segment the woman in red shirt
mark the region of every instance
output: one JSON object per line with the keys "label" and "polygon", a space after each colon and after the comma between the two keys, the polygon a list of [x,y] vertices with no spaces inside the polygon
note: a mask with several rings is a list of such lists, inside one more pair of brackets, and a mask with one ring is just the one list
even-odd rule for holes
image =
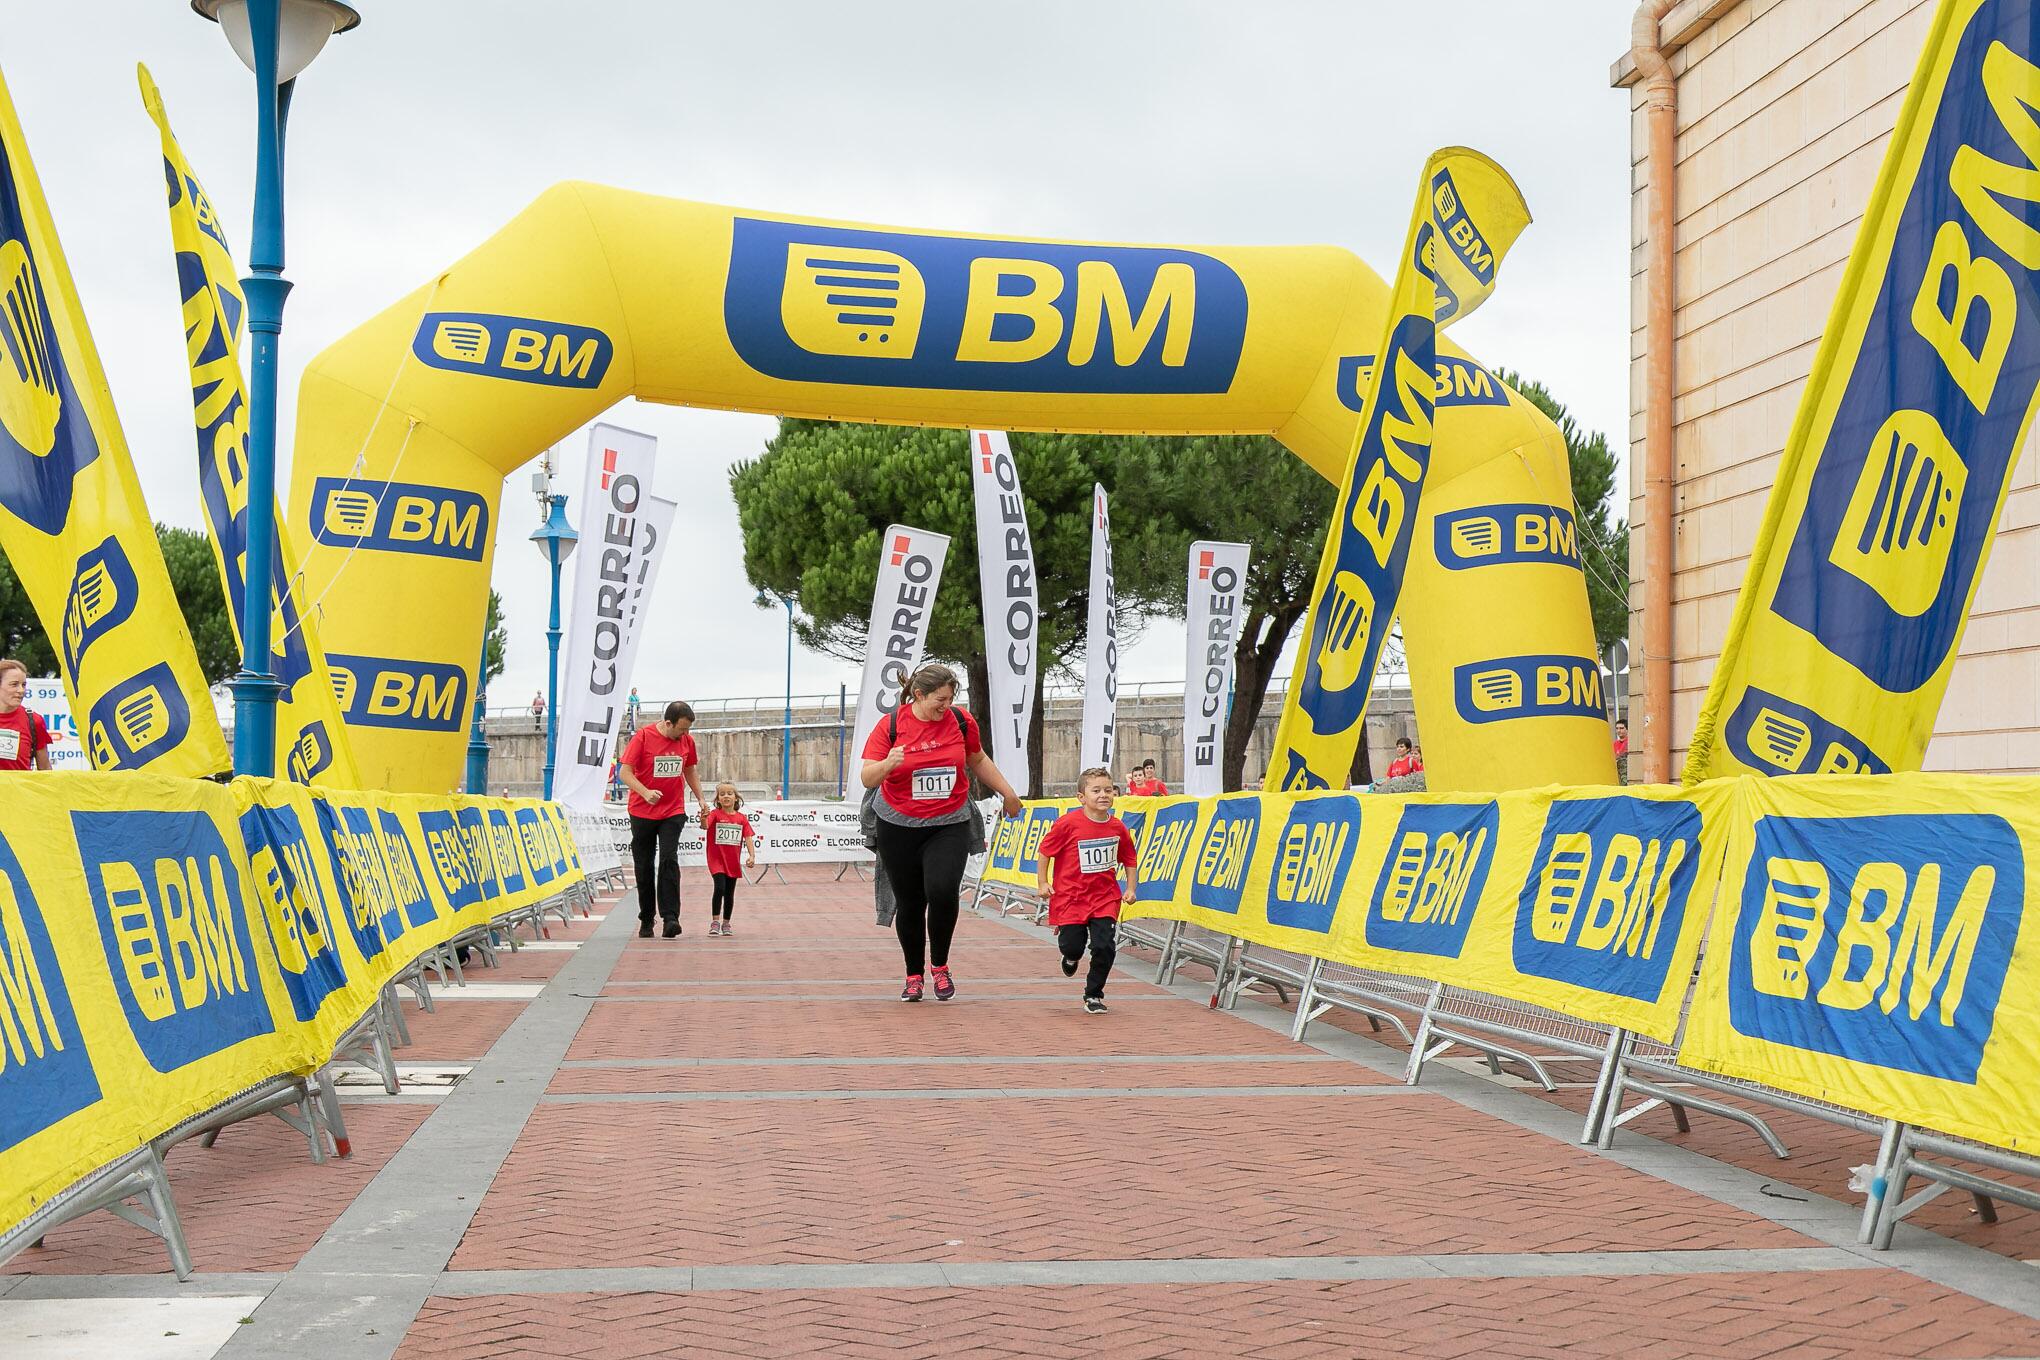
{"label": "woman in red shirt", "polygon": [[0,660],[0,770],[50,770],[50,736],[46,725],[40,715],[24,706],[27,679],[25,666],[19,660]]}
{"label": "woman in red shirt", "polygon": [[1396,743],[1397,755],[1387,768],[1386,778],[1398,778],[1419,772],[1423,769],[1421,757],[1415,753],[1414,745],[1409,738],[1399,738]]}
{"label": "woman in red shirt", "polygon": [[877,790],[877,852],[896,898],[895,930],[901,944],[907,977],[900,999],[911,1003],[922,1000],[925,967],[937,1001],[946,1001],[956,993],[947,960],[959,912],[960,887],[969,846],[969,779],[973,775],[1002,798],[1006,816],[1018,815],[1022,806],[1008,781],[984,753],[977,725],[967,712],[953,707],[958,679],[946,666],[928,663],[907,678],[894,713],[880,720],[866,740],[860,777],[863,787]]}

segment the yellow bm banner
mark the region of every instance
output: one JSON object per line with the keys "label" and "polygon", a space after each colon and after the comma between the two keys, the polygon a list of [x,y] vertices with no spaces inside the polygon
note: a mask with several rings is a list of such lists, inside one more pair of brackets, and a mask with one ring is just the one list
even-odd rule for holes
{"label": "yellow bm banner", "polygon": [[1667,1039],[1673,1037],[1716,882],[1732,785],[1718,784],[1682,792],[1672,788],[1541,790],[1494,797],[1238,794],[1208,800],[1158,799],[1140,815],[1138,880],[1131,915],[1176,919],[1309,956],[1465,986]]}
{"label": "yellow bm banner", "polygon": [[1749,779],[1728,852],[1720,910],[1680,1061],[1895,1119],[2023,1150],[2040,1149],[2040,926],[2029,913],[2040,846],[2040,781],[1935,775]]}
{"label": "yellow bm banner", "polygon": [[506,800],[313,791],[297,784],[242,779],[229,786],[143,774],[74,773],[9,779],[0,789],[0,1231],[22,1220],[60,1189],[263,1079],[316,1069],[394,975],[456,934],[579,882],[582,869],[564,818],[555,806]]}
{"label": "yellow bm banner", "polygon": [[[1075,799],[1029,802],[1018,816],[1000,818],[991,839],[982,877],[983,882],[1033,887],[1037,881],[1038,849],[1041,840],[1058,817],[1076,806]],[[1128,815],[1128,824],[1131,829],[1135,821]]]}

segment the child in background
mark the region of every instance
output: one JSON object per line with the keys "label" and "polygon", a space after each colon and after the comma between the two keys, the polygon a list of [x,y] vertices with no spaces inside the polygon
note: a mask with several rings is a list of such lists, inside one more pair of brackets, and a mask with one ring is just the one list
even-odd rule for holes
{"label": "child in background", "polygon": [[721,782],[715,787],[714,806],[703,818],[706,860],[714,883],[711,907],[710,937],[728,936],[733,933],[734,888],[742,873],[739,863],[739,847],[744,851],[744,868],[755,868],[755,836],[749,821],[739,811],[743,801],[733,783]]}
{"label": "child in background", "polygon": [[[1083,995],[1083,1008],[1092,1015],[1107,1012],[1102,990],[1116,956],[1115,937],[1120,906],[1133,901],[1136,849],[1129,830],[1113,813],[1115,786],[1110,770],[1094,766],[1079,775],[1079,806],[1059,817],[1040,841],[1037,895],[1049,901],[1048,924],[1056,930],[1063,976],[1073,976],[1088,942],[1091,958]],[[1124,866],[1128,874],[1122,890],[1119,871]]]}

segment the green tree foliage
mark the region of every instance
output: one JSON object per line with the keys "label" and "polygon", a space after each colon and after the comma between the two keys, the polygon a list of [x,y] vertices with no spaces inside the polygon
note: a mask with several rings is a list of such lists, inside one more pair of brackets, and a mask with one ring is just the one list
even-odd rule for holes
{"label": "green tree foliage", "polygon": [[[1144,619],[1182,615],[1188,545],[1197,538],[1246,541],[1255,546],[1237,655],[1239,676],[1226,760],[1229,782],[1237,785],[1246,745],[1277,656],[1307,601],[1335,489],[1272,440],[1262,437],[1166,437],[1018,434],[1011,439],[1026,499],[1038,577],[1040,675],[1070,669],[1081,654],[1089,602],[1090,498],[1094,481],[1109,488],[1122,640],[1137,636]],[[852,660],[861,660],[883,529],[896,521],[951,535],[952,545],[930,626],[929,653],[965,665],[979,705],[987,689],[967,434],[962,431],[788,420],[760,456],[733,466],[730,477],[744,535],[746,572],[753,586],[794,599],[803,615],[795,630],[805,645]],[[1038,703],[1029,760],[1039,788],[1041,707]]]}
{"label": "green tree foliage", "polygon": [[225,679],[240,669],[240,646],[211,544],[201,531],[157,523],[156,530],[171,584],[194,642],[201,671],[209,685]]}
{"label": "green tree foliage", "polygon": [[20,660],[31,676],[48,676],[57,674],[55,655],[36,615],[27,592],[4,555],[0,555],[0,656]]}
{"label": "green tree foliage", "polygon": [[507,626],[504,619],[500,594],[492,588],[489,595],[485,627],[483,688],[504,671],[507,648]]}
{"label": "green tree foliage", "polygon": [[1503,369],[1496,375],[1551,418],[1566,439],[1579,534],[1579,544],[1585,568],[1597,644],[1604,651],[1611,642],[1627,637],[1629,626],[1629,599],[1628,526],[1619,513],[1616,459],[1603,432],[1585,432],[1544,385]]}

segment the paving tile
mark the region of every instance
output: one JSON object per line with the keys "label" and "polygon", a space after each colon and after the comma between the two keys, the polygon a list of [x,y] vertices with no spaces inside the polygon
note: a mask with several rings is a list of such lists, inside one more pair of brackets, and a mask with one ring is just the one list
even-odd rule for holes
{"label": "paving tile", "polygon": [[454,1269],[554,1268],[583,1265],[665,1265],[1233,1257],[1808,1246],[1800,1234],[1423,1093],[1355,1096],[1102,1097],[1079,1100],[813,1101],[542,1105],[528,1123],[454,1258]]}
{"label": "paving tile", "polygon": [[1146,1063],[1021,1062],[990,1064],[898,1065],[830,1065],[568,1068],[556,1073],[549,1091],[566,1094],[639,1092],[732,1092],[818,1090],[905,1090],[943,1088],[1072,1088],[1357,1085],[1388,1085],[1392,1080],[1338,1059],[1316,1062],[1214,1062]]}
{"label": "paving tile", "polygon": [[[283,1271],[291,1269],[428,1116],[432,1108],[414,1105],[349,1105],[344,1109],[354,1155],[313,1165],[301,1135],[267,1115],[228,1127],[210,1150],[194,1139],[173,1147],[166,1162],[193,1263],[199,1271]],[[42,1248],[30,1248],[0,1267],[0,1273],[85,1275],[169,1273],[163,1242],[109,1213],[91,1213],[51,1230]]]}
{"label": "paving tile", "polygon": [[1500,1358],[1646,1356],[1656,1360],[1968,1360],[2040,1354],[2040,1324],[1890,1269],[1842,1272],[1532,1279],[888,1290],[754,1291],[435,1298],[427,1302],[398,1355],[400,1360],[469,1356],[522,1360],[567,1356],[882,1356],[892,1360],[1063,1356],[1250,1357],[1287,1360]]}

